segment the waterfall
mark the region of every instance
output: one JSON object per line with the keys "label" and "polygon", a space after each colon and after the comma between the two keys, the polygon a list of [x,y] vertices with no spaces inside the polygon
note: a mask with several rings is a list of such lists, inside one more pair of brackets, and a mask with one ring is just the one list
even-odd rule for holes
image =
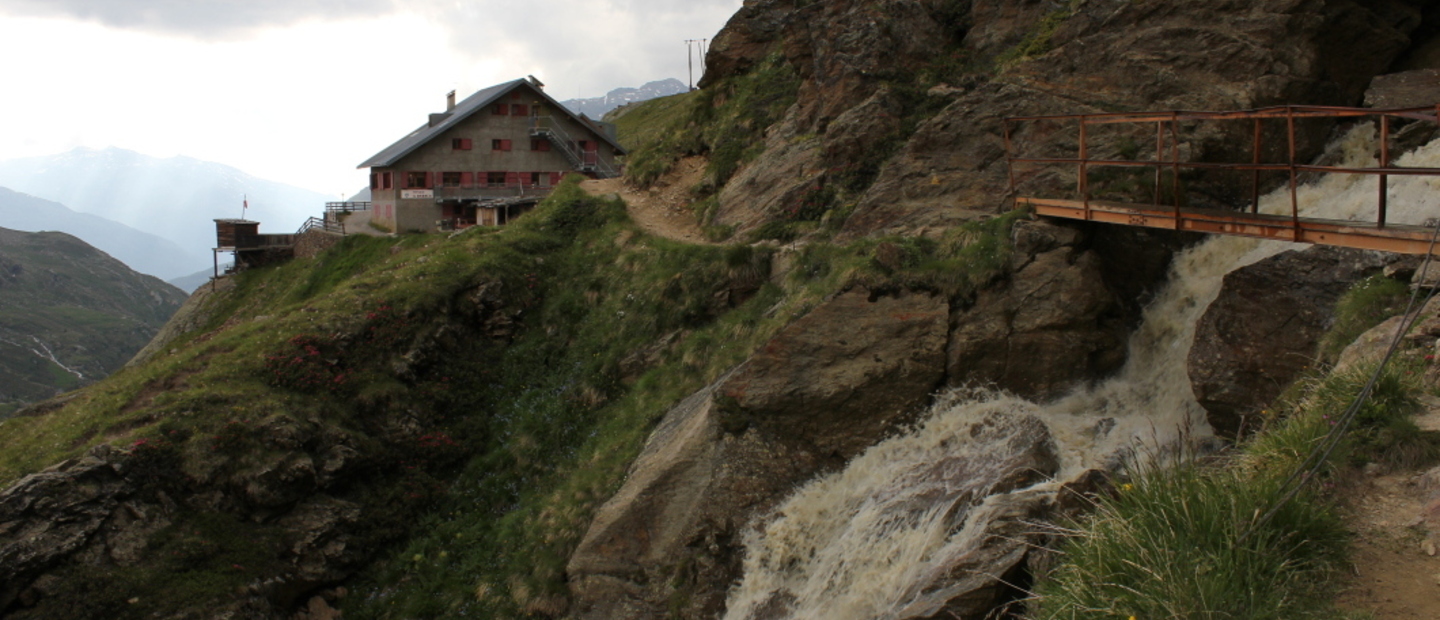
{"label": "waterfall", "polygon": [[[747,534],[743,579],[729,595],[725,620],[861,620],[923,617],[935,614],[961,589],[967,558],[976,553],[996,519],[1019,519],[1007,506],[1024,505],[1090,468],[1113,469],[1139,451],[1158,453],[1186,434],[1200,438],[1210,433],[1187,377],[1186,363],[1197,320],[1219,292],[1225,273],[1302,245],[1237,237],[1213,236],[1175,256],[1167,286],[1145,310],[1140,328],[1131,336],[1127,365],[1113,378],[1050,403],[1032,403],[1010,395],[972,390],[953,390],[939,395],[922,423],[856,457],[843,471],[816,479],[800,489]],[[1378,179],[1374,176],[1331,174],[1299,189],[1299,207],[1305,216],[1347,220],[1374,220]],[[1421,224],[1440,214],[1440,177],[1391,177],[1390,223]],[[1375,167],[1378,136],[1373,124],[1352,127],[1331,145],[1346,167]],[[1053,455],[1054,477],[1008,488],[995,469],[1025,450]],[[1400,158],[1400,166],[1440,167],[1439,140]],[[1290,193],[1286,188],[1262,198],[1261,212],[1290,213]],[[1047,446],[1032,446],[1037,435]]]}

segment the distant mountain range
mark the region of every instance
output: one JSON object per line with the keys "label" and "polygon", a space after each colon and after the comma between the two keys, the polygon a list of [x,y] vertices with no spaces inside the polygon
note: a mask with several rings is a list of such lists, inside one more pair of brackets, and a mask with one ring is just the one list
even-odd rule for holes
{"label": "distant mountain range", "polygon": [[194,265],[209,257],[187,252],[171,241],[96,215],[76,212],[61,204],[0,187],[0,227],[29,232],[56,231],[67,233],[87,242],[137,271],[166,279],[189,274],[195,270]]}
{"label": "distant mountain range", "polygon": [[628,103],[638,102],[687,92],[687,86],[676,78],[671,78],[648,83],[638,88],[618,88],[601,97],[573,99],[560,102],[576,114],[584,114],[593,119],[599,119],[612,110]]}
{"label": "distant mountain range", "polygon": [[187,297],[186,293],[153,277],[139,274],[117,260],[70,235],[58,232],[29,233],[0,228],[0,419],[20,404],[41,400],[98,380],[121,367],[154,336]]}
{"label": "distant mountain range", "polygon": [[[261,222],[261,232],[289,232],[299,227],[308,217],[321,214],[329,195],[254,177],[232,167],[187,157],[155,158],[115,147],[98,150],[81,148],[66,153],[0,162],[0,186],[60,203],[76,211],[98,215],[172,242],[193,258],[162,273],[141,270],[168,278],[188,275],[211,265],[210,250],[216,241],[213,219],[242,217],[242,200],[248,199],[247,218]],[[102,245],[96,236],[78,235],[96,245]],[[139,264],[123,258],[132,267]]]}

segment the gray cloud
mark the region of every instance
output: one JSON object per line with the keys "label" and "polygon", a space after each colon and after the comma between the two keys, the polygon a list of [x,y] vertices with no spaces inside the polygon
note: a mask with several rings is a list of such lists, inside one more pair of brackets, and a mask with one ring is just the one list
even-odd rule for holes
{"label": "gray cloud", "polygon": [[742,0],[532,0],[518,3],[511,0],[0,0],[0,15],[66,18],[100,23],[108,27],[207,40],[244,38],[264,29],[283,27],[309,20],[331,21],[406,13],[417,13],[446,28],[452,49],[474,60],[498,58],[514,67],[515,78],[532,72],[558,88],[553,94],[561,98],[598,95],[618,86],[637,86],[649,80],[674,77],[686,80],[686,39],[711,37],[738,8]]}
{"label": "gray cloud", "polygon": [[231,38],[269,27],[288,25],[308,19],[341,19],[385,14],[394,10],[395,0],[0,0],[0,14],[37,17],[66,17],[95,22],[111,27],[201,38]]}
{"label": "gray cloud", "polygon": [[[563,98],[574,96],[578,90],[589,97],[618,86],[637,86],[646,81],[668,77],[686,78],[686,39],[711,38],[740,7],[741,0],[535,0],[517,5],[492,1],[459,3],[451,0],[432,0],[423,10],[448,27],[454,48],[473,58],[487,58],[504,49],[545,72],[541,77],[561,89],[553,94]],[[416,4],[407,1],[403,7],[416,11]],[[698,49],[696,80],[699,76]],[[527,67],[518,73],[533,71]]]}

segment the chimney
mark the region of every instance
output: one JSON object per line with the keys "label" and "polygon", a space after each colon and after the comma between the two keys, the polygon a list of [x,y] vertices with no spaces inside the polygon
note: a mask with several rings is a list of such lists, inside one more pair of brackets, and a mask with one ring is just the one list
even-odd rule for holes
{"label": "chimney", "polygon": [[543,90],[546,85],[532,75],[527,75],[526,80],[534,87],[539,90]]}
{"label": "chimney", "polygon": [[447,113],[451,112],[455,109],[456,105],[456,91],[452,90],[447,94],[446,99],[447,103],[446,108]]}

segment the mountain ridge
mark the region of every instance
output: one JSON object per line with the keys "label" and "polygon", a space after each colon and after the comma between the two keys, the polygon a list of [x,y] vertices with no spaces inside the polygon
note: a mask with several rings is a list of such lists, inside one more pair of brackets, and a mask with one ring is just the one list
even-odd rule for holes
{"label": "mountain ridge", "polygon": [[[182,156],[159,158],[120,148],[92,149],[82,147],[60,154],[0,161],[0,186],[65,205],[75,211],[99,215],[169,240],[197,258],[208,255],[215,242],[213,219],[244,217],[262,222],[262,230],[287,232],[295,229],[309,217],[320,214],[329,196],[313,191],[255,177],[229,165]],[[186,275],[206,266],[208,261],[198,259],[174,275]]]}
{"label": "mountain ridge", "polygon": [[55,231],[73,235],[127,265],[136,271],[164,279],[184,276],[194,271],[186,266],[203,261],[201,257],[187,252],[171,241],[94,214],[77,212],[62,204],[0,186],[0,227],[27,232]]}
{"label": "mountain ridge", "polygon": [[576,114],[584,114],[593,119],[600,119],[613,110],[624,105],[687,92],[685,84],[674,78],[668,78],[649,82],[639,87],[624,87],[610,90],[605,96],[569,99],[560,103]]}

